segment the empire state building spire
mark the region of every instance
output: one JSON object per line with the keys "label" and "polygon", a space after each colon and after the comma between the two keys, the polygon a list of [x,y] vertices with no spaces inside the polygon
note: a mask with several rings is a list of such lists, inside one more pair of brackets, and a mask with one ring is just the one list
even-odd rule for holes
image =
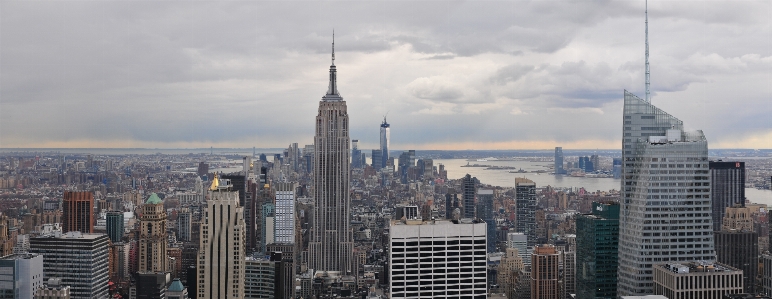
{"label": "empire state building spire", "polygon": [[329,79],[329,84],[327,94],[323,97],[323,101],[341,101],[344,99],[340,95],[337,89],[337,74],[336,67],[334,63],[335,61],[334,38],[334,33],[333,31],[332,54],[332,60],[330,68]]}

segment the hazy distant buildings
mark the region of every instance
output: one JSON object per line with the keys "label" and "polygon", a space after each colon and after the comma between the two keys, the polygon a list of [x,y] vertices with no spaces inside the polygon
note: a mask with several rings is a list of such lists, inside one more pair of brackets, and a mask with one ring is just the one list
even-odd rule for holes
{"label": "hazy distant buildings", "polygon": [[[391,221],[389,240],[389,264],[391,269],[387,272],[391,298],[486,298],[487,291],[486,224],[468,219],[464,219],[459,222],[443,220],[427,221],[415,220]],[[427,242],[431,242],[432,246],[426,246]],[[418,251],[421,255],[419,261]]]}
{"label": "hazy distant buildings", "polygon": [[556,175],[559,174],[565,174],[566,172],[564,168],[564,158],[563,154],[562,147],[555,147],[554,167],[554,171]]}
{"label": "hazy distant buildings", "polygon": [[456,190],[449,190],[447,194],[445,196],[445,218],[448,219],[453,219],[453,214],[455,210],[455,209],[460,208],[460,205],[458,195],[455,191]]}
{"label": "hazy distant buildings", "polygon": [[92,192],[88,192],[64,191],[63,208],[63,221],[64,221],[62,229],[64,233],[72,231],[78,231],[84,233],[92,233],[94,224],[94,198]]}
{"label": "hazy distant buildings", "polygon": [[360,149],[358,147],[358,140],[354,139],[356,140],[352,140],[352,144],[351,163],[351,168],[354,169],[358,169],[363,168],[362,159],[361,160],[362,153]]}
{"label": "hazy distant buildings", "polygon": [[[317,271],[334,271],[344,274],[352,270],[353,238],[350,223],[349,155],[349,120],[346,103],[337,90],[336,69],[334,62],[334,43],[333,45],[332,64],[330,68],[328,91],[319,103],[314,142],[315,147],[314,190],[315,206],[309,244],[309,267]],[[377,160],[373,160],[373,164],[377,165]]]}
{"label": "hazy distant buildings", "polygon": [[376,171],[381,169],[381,164],[379,164],[382,159],[382,151],[379,149],[375,150],[374,148],[371,153],[371,162],[373,167]]}
{"label": "hazy distant buildings", "polygon": [[620,204],[619,258],[618,279],[618,296],[641,295],[651,294],[654,287],[651,266],[661,263],[702,260],[712,262],[715,258],[711,209],[707,140],[702,132],[683,132],[683,122],[625,90],[624,103],[622,192]]}
{"label": "hazy distant buildings", "polygon": [[184,208],[178,212],[177,225],[178,236],[178,240],[185,242],[190,242],[192,239],[192,214],[188,208]]}
{"label": "hazy distant buildings", "polygon": [[619,204],[614,202],[604,203],[592,202],[592,213],[579,215],[576,220],[576,299],[585,299],[601,298],[606,299],[616,299],[617,287],[618,249],[619,227]]}
{"label": "hazy distant buildings", "polygon": [[725,215],[725,208],[737,205],[745,206],[745,180],[746,176],[745,169],[745,162],[735,162],[709,161],[711,194],[713,217],[714,230],[719,231],[722,227],[722,222]]}

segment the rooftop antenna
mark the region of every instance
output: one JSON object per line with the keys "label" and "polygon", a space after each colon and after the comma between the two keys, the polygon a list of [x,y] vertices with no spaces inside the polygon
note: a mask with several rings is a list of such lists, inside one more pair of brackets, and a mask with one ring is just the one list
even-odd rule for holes
{"label": "rooftop antenna", "polygon": [[332,65],[334,65],[335,56],[334,49],[334,30],[333,28],[332,44]]}
{"label": "rooftop antenna", "polygon": [[651,98],[650,97],[650,76],[649,55],[648,29],[648,11],[647,6],[648,1],[646,0],[645,17],[645,101],[650,103]]}

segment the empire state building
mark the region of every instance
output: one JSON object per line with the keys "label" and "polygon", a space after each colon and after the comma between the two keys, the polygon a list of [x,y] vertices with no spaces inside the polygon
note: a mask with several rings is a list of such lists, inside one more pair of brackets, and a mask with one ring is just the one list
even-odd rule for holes
{"label": "empire state building", "polygon": [[335,57],[333,39],[332,52],[332,64],[329,71],[329,85],[327,93],[322,98],[319,104],[314,142],[315,155],[314,174],[314,191],[315,205],[312,232],[309,248],[309,266],[316,271],[326,271],[337,272],[344,275],[351,271],[351,263],[353,248],[352,233],[350,227],[349,164],[350,143],[349,132],[349,122],[346,103],[337,91]]}

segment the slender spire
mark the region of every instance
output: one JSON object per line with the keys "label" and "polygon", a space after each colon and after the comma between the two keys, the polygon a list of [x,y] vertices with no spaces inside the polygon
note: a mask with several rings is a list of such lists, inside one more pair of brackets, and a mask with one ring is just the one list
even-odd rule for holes
{"label": "slender spire", "polygon": [[342,100],[338,92],[337,87],[337,74],[336,67],[334,63],[335,59],[334,44],[334,29],[333,31],[332,54],[332,63],[330,67],[329,82],[328,90],[326,94],[322,99],[326,101],[331,100]]}
{"label": "slender spire", "polygon": [[645,102],[651,102],[650,93],[650,76],[649,55],[648,29],[648,12],[647,5],[648,1],[646,0],[645,17]]}
{"label": "slender spire", "polygon": [[335,57],[334,42],[334,30],[333,28],[332,43],[332,64],[330,64],[334,66]]}

